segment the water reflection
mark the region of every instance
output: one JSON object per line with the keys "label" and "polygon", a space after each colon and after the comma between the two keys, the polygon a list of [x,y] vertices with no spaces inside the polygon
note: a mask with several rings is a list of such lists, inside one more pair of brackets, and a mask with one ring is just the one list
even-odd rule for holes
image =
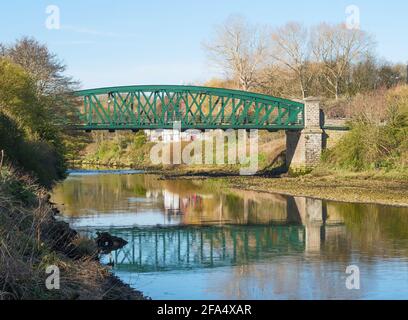
{"label": "water reflection", "polygon": [[[121,278],[155,298],[185,299],[220,299],[323,298],[327,299],[346,298],[408,298],[408,209],[371,205],[339,203],[303,198],[224,189],[222,181],[204,180],[161,180],[155,176],[140,174],[86,174],[77,172],[55,189],[53,200],[61,205],[66,219],[74,227],[83,232],[107,231],[128,241],[129,245],[113,254],[116,272]],[[352,264],[359,264],[364,284],[363,289],[355,293],[345,289],[345,268]]]}
{"label": "water reflection", "polygon": [[[97,175],[93,174],[80,176],[77,172],[54,190],[54,199],[57,203],[62,204],[66,217],[77,227],[93,227],[97,220],[106,220],[100,225],[107,226],[106,222],[112,215],[116,216],[114,223],[116,227],[123,226],[128,227],[131,222],[130,218],[134,218],[134,225],[217,225],[232,224],[236,225],[263,224],[283,224],[292,223],[299,224],[306,214],[305,204],[300,199],[295,201],[291,198],[278,195],[269,195],[252,192],[236,191],[223,191],[222,182],[208,184],[204,181],[163,181],[154,176],[144,175]],[[144,223],[137,220],[140,215],[144,215]],[[321,200],[317,205],[323,206]],[[292,200],[292,204],[288,203],[288,199]],[[313,202],[309,202],[307,206],[311,206]],[[124,217],[129,221],[123,222]],[[304,207],[298,209],[299,205]]]}
{"label": "water reflection", "polygon": [[149,228],[145,230],[112,230],[111,234],[123,238],[129,242],[128,246],[114,253],[114,261],[117,268],[138,272],[171,271],[187,269],[213,268],[232,265],[236,266],[249,264],[254,261],[260,262],[268,260],[271,256],[284,255],[303,252],[304,248],[304,232],[303,228],[296,226],[286,228],[269,226],[257,226],[241,227],[232,226],[216,228],[210,227],[198,228]]}

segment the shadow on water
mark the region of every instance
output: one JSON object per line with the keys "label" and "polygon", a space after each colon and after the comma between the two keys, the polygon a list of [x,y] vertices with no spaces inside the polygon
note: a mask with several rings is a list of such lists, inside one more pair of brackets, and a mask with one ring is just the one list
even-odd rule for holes
{"label": "shadow on water", "polygon": [[[408,209],[383,206],[330,202],[312,199],[224,189],[222,180],[162,180],[155,176],[132,172],[75,172],[54,190],[53,201],[60,204],[65,220],[78,230],[91,236],[100,231],[122,238],[128,242],[125,247],[113,253],[114,270],[121,278],[155,298],[239,299],[292,298],[298,299],[319,298],[408,298]],[[361,291],[351,292],[345,288],[345,269],[352,264],[358,264],[366,284]],[[181,279],[191,282],[191,286],[181,283]],[[385,273],[391,268],[393,273]]]}

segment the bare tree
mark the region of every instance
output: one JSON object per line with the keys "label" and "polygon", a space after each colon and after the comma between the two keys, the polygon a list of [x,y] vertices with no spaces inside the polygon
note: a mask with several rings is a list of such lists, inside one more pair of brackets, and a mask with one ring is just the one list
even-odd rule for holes
{"label": "bare tree", "polygon": [[352,64],[357,62],[370,53],[373,45],[371,37],[366,32],[356,29],[349,29],[343,24],[337,25],[321,24],[314,29],[313,36],[313,51],[316,59],[323,64],[323,70],[322,75],[325,81],[328,84],[327,88],[333,96],[337,99],[339,98],[341,82]]}
{"label": "bare tree", "polygon": [[306,98],[309,85],[314,75],[311,71],[311,67],[312,65],[310,61],[311,55],[311,48],[308,29],[298,23],[291,22],[282,27],[276,29],[272,34],[272,42],[271,51],[273,59],[279,64],[293,72],[297,82],[298,82],[300,91],[303,99]]}
{"label": "bare tree", "polygon": [[0,58],[5,56],[6,54],[7,49],[6,48],[3,44],[0,43]]}
{"label": "bare tree", "polygon": [[35,39],[24,37],[11,46],[5,47],[3,45],[3,55],[7,56],[15,63],[20,65],[31,75],[37,86],[37,91],[38,95],[62,94],[75,88],[77,84],[72,78],[65,75],[66,67],[62,62],[58,60],[57,56],[50,52],[46,46],[39,43]]}
{"label": "bare tree", "polygon": [[287,68],[285,68],[275,63],[269,65],[260,72],[257,76],[257,89],[263,93],[268,94],[274,96],[280,96],[290,98],[294,98],[299,97],[299,87],[297,81],[296,84],[293,76],[293,72]]}
{"label": "bare tree", "polygon": [[47,107],[52,115],[52,119],[57,123],[65,122],[69,118],[76,117],[75,108],[76,103],[75,98],[72,93],[78,86],[78,82],[74,81],[70,76],[65,75],[66,67],[57,57],[55,54],[51,53],[47,47],[32,38],[23,37],[23,38],[8,46],[2,45],[2,55],[7,57],[13,62],[21,66],[30,76],[35,84],[35,88],[37,97],[41,102],[43,106]]}
{"label": "bare tree", "polygon": [[204,46],[208,53],[211,60],[225,71],[229,77],[233,78],[239,81],[239,85],[242,90],[250,90],[256,83],[256,77],[257,73],[266,63],[268,57],[267,42],[267,38],[266,33],[259,27],[251,25],[244,19],[240,17],[231,17],[222,25],[217,27],[214,39],[209,43],[205,43]]}

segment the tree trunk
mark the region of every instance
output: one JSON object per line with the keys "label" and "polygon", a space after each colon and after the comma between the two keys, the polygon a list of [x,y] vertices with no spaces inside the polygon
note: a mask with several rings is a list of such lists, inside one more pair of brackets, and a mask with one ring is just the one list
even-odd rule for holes
{"label": "tree trunk", "polygon": [[305,100],[306,98],[306,91],[304,87],[302,79],[300,79],[300,87],[302,94],[302,99]]}
{"label": "tree trunk", "polygon": [[337,101],[339,98],[339,82],[337,78],[335,81],[335,100]]}

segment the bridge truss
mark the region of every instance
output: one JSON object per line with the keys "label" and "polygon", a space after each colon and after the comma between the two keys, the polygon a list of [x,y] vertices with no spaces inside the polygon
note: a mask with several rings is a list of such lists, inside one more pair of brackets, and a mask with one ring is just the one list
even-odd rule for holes
{"label": "bridge truss", "polygon": [[214,129],[254,129],[274,131],[286,129],[301,130],[304,126],[304,104],[293,101],[260,94],[234,90],[189,86],[130,86],[95,89],[74,92],[80,100],[79,108],[80,112],[79,123],[72,124],[75,129],[88,131],[95,130],[138,130],[173,129],[175,124],[179,122],[182,130],[195,129],[199,130]]}

